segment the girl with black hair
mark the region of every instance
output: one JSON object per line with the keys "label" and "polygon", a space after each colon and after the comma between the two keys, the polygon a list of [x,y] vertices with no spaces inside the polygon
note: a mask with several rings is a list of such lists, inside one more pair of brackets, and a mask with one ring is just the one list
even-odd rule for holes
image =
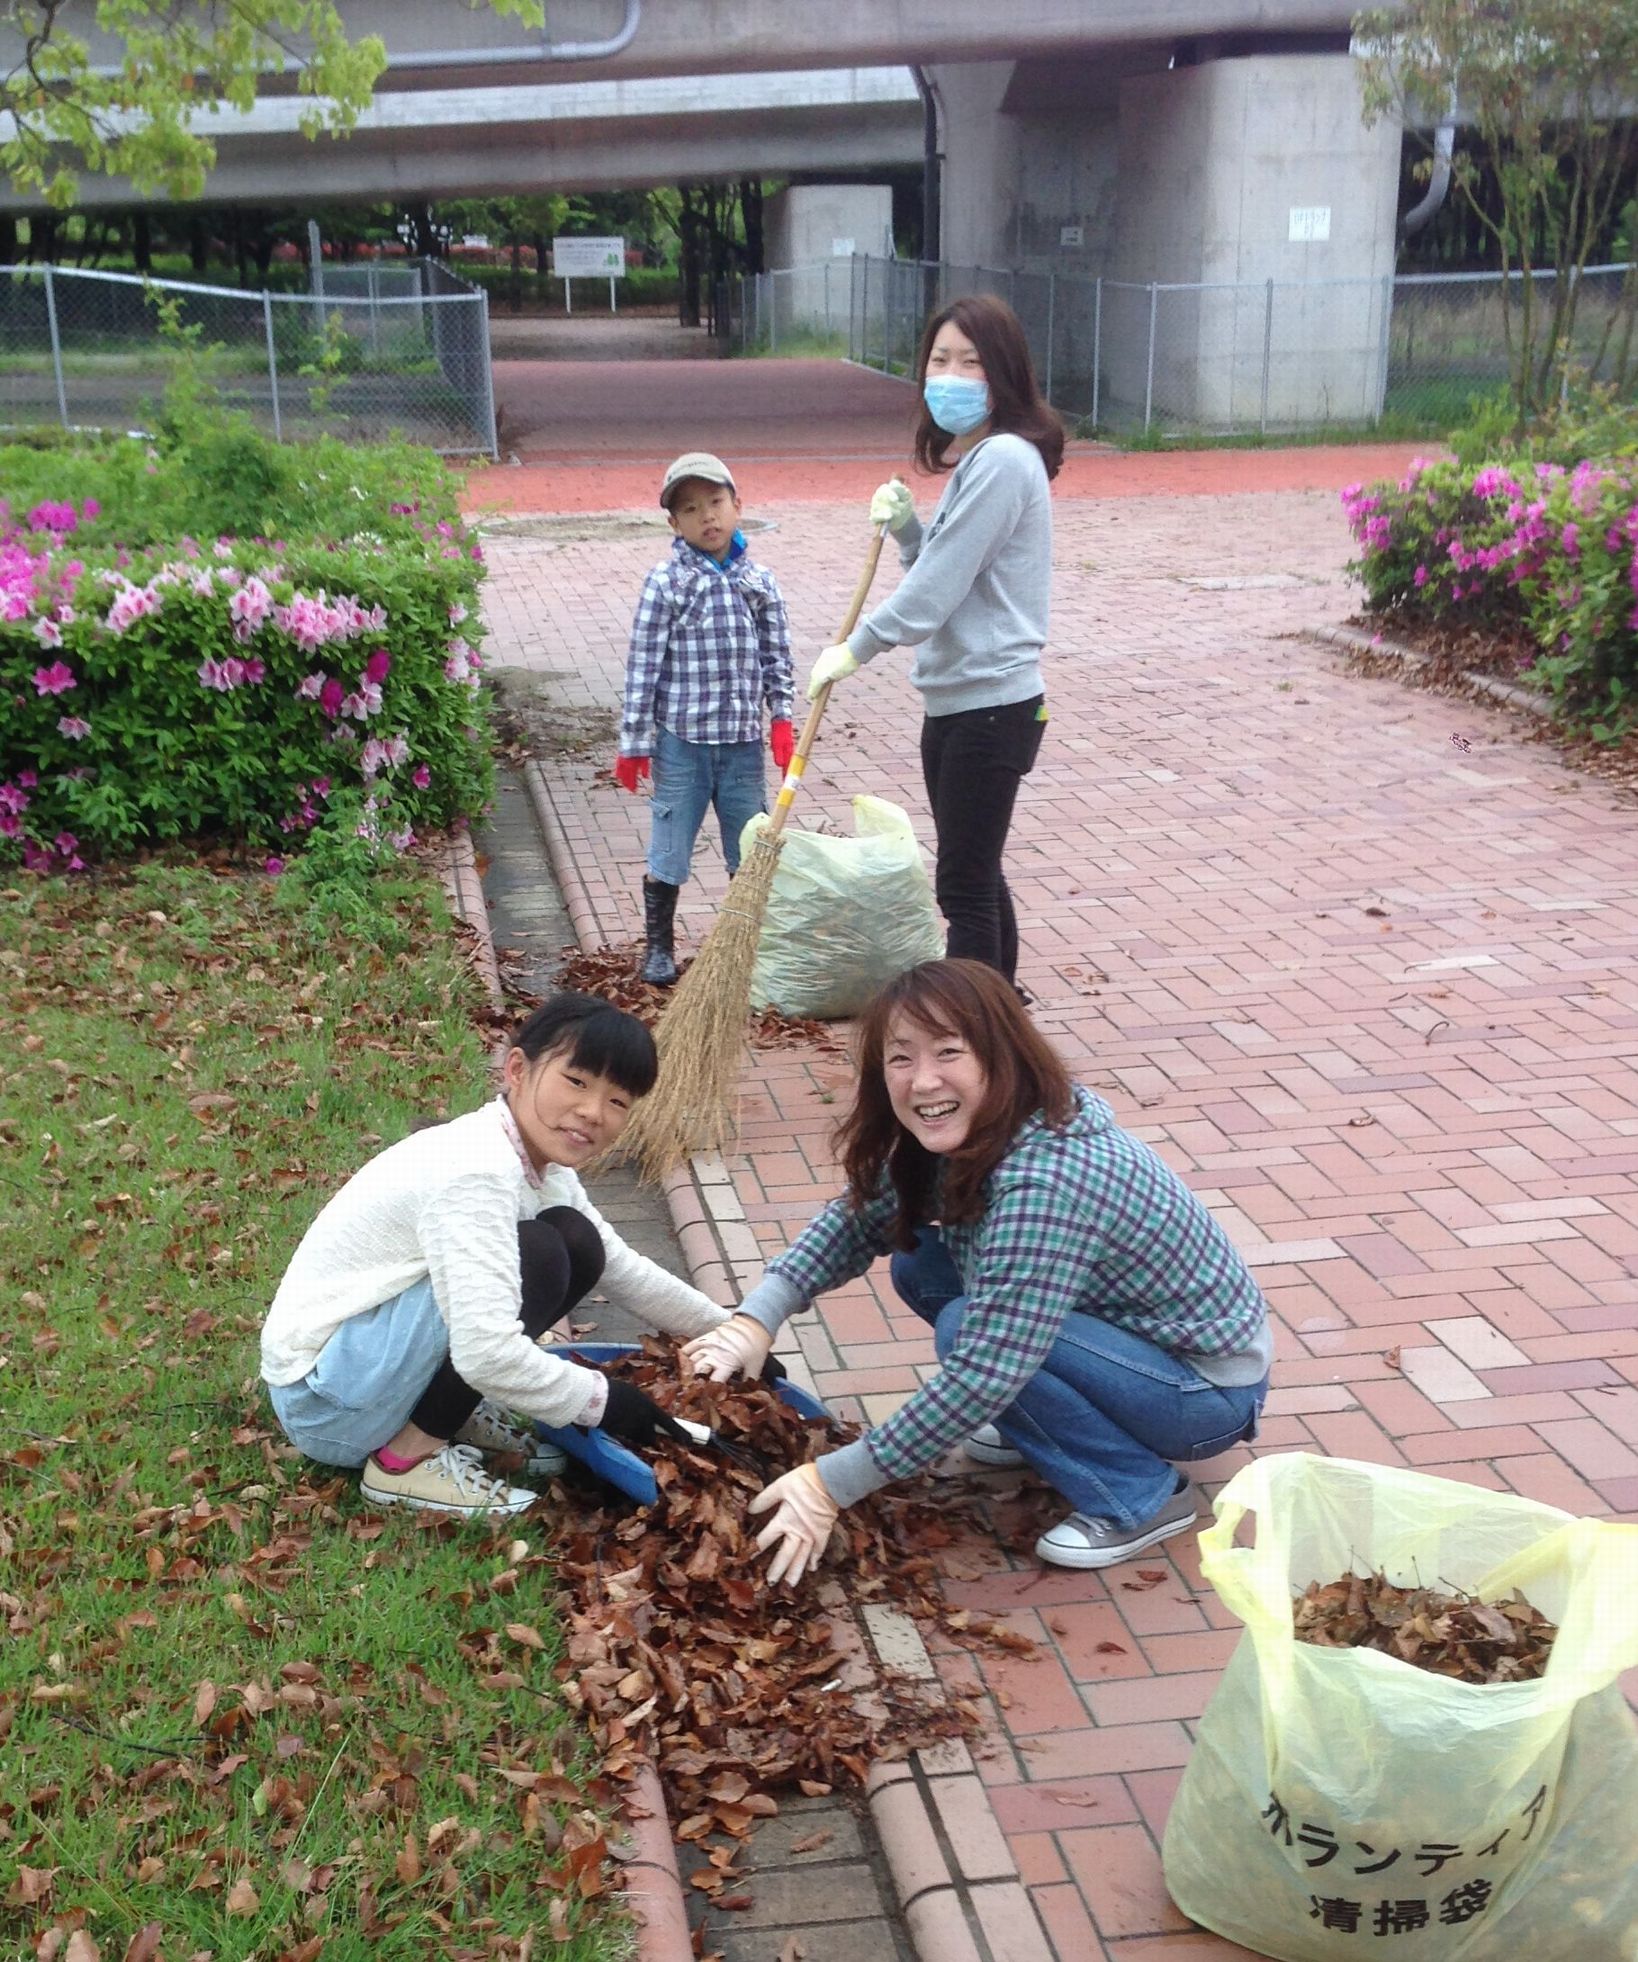
{"label": "girl with black hair", "polygon": [[641,1391],[540,1348],[539,1338],[596,1286],[660,1331],[694,1337],[726,1320],[727,1311],[625,1244],[591,1204],[576,1171],[614,1142],[659,1071],[653,1039],[637,1018],[591,996],[560,994],[543,1005],[516,1031],[504,1055],[500,1096],[476,1111],[413,1134],[378,1154],[336,1193],[304,1235],[261,1330],[261,1368],[277,1418],[291,1442],[320,1463],[362,1468],[364,1500],[461,1516],[518,1513],[539,1495],[488,1476],[480,1462],[483,1451],[523,1452],[537,1475],[562,1469],[562,1454],[506,1420],[505,1411],[554,1426],[596,1425],[630,1442],[685,1436]]}
{"label": "girl with black hair", "polygon": [[924,472],[951,472],[929,525],[922,529],[908,487],[896,480],[878,488],[870,505],[870,521],[895,532],[905,573],[893,595],[862,619],[847,641],[823,649],[811,674],[808,699],[894,645],[916,647],[910,678],[924,700],[920,757],[937,836],[936,897],[948,924],[948,955],[976,959],[1015,980],[1019,932],[1001,862],[1020,782],[1035,764],[1047,719],[1040,661],[1048,632],[1052,537],[1049,483],[1061,466],[1065,430],[1037,387],[1024,330],[1009,306],[991,294],[960,298],[928,319],[914,370],[922,396],[914,450]]}

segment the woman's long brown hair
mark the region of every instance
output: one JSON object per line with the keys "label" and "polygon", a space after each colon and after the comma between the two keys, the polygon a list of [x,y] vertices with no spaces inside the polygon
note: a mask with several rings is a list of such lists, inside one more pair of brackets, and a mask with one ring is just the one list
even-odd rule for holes
{"label": "woman's long brown hair", "polygon": [[[1041,455],[1049,480],[1056,477],[1061,466],[1065,437],[1063,421],[1040,394],[1024,330],[1012,308],[993,294],[966,295],[932,315],[925,327],[913,372],[918,391],[925,378],[933,341],[945,324],[952,324],[973,343],[980,357],[991,400],[990,433],[1015,433],[1033,444]],[[922,400],[914,442],[917,460],[925,471],[936,473],[953,467],[946,455],[955,438],[935,424]]]}
{"label": "woman's long brown hair", "polygon": [[[1039,1113],[1054,1129],[1065,1125],[1074,1109],[1073,1085],[1064,1064],[1028,1018],[1011,985],[991,968],[965,958],[924,962],[902,973],[877,996],[862,1018],[857,1040],[859,1076],[853,1107],[837,1127],[836,1140],[853,1205],[861,1205],[877,1194],[885,1170],[899,1199],[892,1239],[902,1250],[913,1248],[916,1229],[929,1223],[941,1166],[940,1218],[950,1222],[975,1220],[982,1211],[982,1188],[1025,1122]],[[891,1023],[905,1017],[932,1033],[954,1035],[970,1049],[986,1073],[985,1102],[958,1151],[932,1154],[906,1131],[891,1107],[883,1062]]]}

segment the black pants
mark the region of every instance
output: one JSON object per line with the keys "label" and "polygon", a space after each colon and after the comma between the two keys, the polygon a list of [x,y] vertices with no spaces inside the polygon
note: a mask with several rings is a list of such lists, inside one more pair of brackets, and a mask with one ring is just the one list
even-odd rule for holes
{"label": "black pants", "polygon": [[[537,1339],[596,1286],[606,1259],[602,1241],[591,1221],[572,1207],[555,1207],[518,1226],[518,1242],[522,1298],[519,1318],[528,1337]],[[431,1435],[446,1441],[456,1435],[477,1408],[482,1396],[459,1376],[446,1356],[408,1420]]]}
{"label": "black pants", "polygon": [[921,734],[921,763],[937,836],[935,895],[948,926],[948,956],[975,959],[999,971],[1009,981],[1015,978],[1018,950],[1017,922],[1001,863],[1020,781],[1034,767],[1046,725],[1041,716],[1043,696],[1014,704],[924,719]]}

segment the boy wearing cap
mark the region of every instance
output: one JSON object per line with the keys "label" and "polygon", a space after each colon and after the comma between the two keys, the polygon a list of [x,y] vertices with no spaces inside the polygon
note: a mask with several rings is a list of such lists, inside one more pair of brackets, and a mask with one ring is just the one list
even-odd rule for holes
{"label": "boy wearing cap", "polygon": [[708,808],[716,809],[729,873],[738,870],[740,830],[767,805],[761,746],[764,705],[771,716],[769,744],[777,768],[785,770],[792,753],[793,676],[787,613],[774,576],[751,562],[737,522],[741,505],[733,477],[718,457],[698,451],[678,457],[665,472],[659,496],[675,535],[669,559],[649,571],[631,631],[615,779],[631,793],[653,768],[651,831],[643,889],[646,947],[642,977],[664,987],[675,982],[674,918],[679,888],[688,876],[694,844]]}

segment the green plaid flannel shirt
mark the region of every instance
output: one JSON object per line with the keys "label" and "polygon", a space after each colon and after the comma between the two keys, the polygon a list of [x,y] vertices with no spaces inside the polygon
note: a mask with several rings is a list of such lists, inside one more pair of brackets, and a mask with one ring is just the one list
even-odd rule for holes
{"label": "green plaid flannel shirt", "polygon": [[[1027,1122],[986,1185],[981,1218],[938,1228],[971,1300],[958,1341],[935,1376],[864,1440],[883,1481],[911,1475],[1004,1410],[1042,1365],[1070,1313],[1091,1313],[1178,1355],[1229,1356],[1250,1348],[1263,1332],[1267,1306],[1249,1270],[1207,1208],[1152,1150],[1118,1126],[1106,1102],[1077,1086],[1075,1113],[1061,1132],[1037,1116]],[[886,1182],[878,1194],[857,1210],[843,1197],[831,1202],[767,1269],[788,1309],[866,1272],[890,1248],[887,1235],[896,1207]]]}

